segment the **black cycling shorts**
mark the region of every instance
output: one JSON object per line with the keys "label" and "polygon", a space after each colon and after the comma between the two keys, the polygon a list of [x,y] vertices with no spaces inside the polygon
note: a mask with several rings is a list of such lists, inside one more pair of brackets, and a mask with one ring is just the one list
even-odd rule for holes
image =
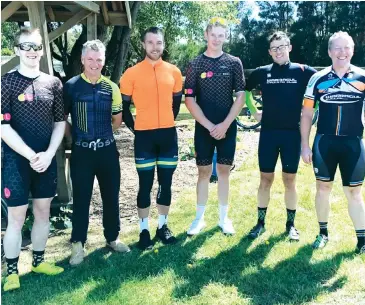
{"label": "black cycling shorts", "polygon": [[258,154],[260,171],[266,173],[274,173],[279,154],[281,159],[282,167],[282,172],[293,174],[297,173],[300,158],[301,148],[301,139],[299,130],[262,130],[260,133]]}
{"label": "black cycling shorts", "polygon": [[54,157],[51,163],[46,171],[42,173],[38,173],[32,169],[28,160],[14,151],[6,151],[4,154],[2,174],[2,197],[6,200],[8,207],[14,207],[28,204],[29,193],[31,193],[33,199],[50,198],[54,197],[56,193],[57,183],[57,169],[56,158]]}
{"label": "black cycling shorts", "polygon": [[364,144],[359,136],[341,136],[317,134],[313,144],[313,162],[314,172],[317,180],[328,182],[334,180],[337,167],[339,165],[343,186],[357,186],[362,185],[365,175],[365,155]]}
{"label": "black cycling shorts", "polygon": [[195,133],[194,142],[195,146],[196,162],[198,166],[206,166],[212,164],[212,160],[215,148],[217,148],[217,163],[224,165],[231,165],[233,164],[236,147],[236,143],[237,129],[236,121],[234,121],[228,129],[226,133],[226,137],[220,140],[216,140],[210,135],[209,131],[198,123],[196,124],[195,129]]}
{"label": "black cycling shorts", "polygon": [[174,169],[177,167],[178,159],[178,141],[176,127],[166,128],[148,130],[135,130],[135,139],[134,143],[135,151],[135,160],[137,171],[154,170],[155,166],[162,168],[170,168]]}

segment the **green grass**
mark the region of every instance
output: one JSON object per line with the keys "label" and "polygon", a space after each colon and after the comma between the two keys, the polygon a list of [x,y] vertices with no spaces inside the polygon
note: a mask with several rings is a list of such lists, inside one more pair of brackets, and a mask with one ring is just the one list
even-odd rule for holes
{"label": "green grass", "polygon": [[[284,234],[286,215],[283,199],[283,185],[279,178],[274,183],[266,222],[267,231],[254,242],[245,237],[256,221],[256,192],[259,180],[257,154],[252,154],[241,167],[233,172],[231,182],[230,213],[238,234],[230,237],[224,236],[217,227],[218,212],[216,184],[212,184],[206,214],[207,227],[202,234],[189,239],[185,233],[195,214],[195,189],[185,189],[173,206],[169,224],[180,241],[177,245],[167,246],[157,243],[154,250],[142,253],[134,247],[138,237],[137,225],[122,228],[121,238],[132,247],[132,251],[124,255],[113,253],[102,247],[104,243],[100,227],[92,226],[89,236],[88,256],[83,264],[73,269],[67,264],[70,253],[68,240],[71,232],[49,239],[46,257],[65,267],[65,273],[53,278],[29,273],[30,253],[22,253],[21,260],[29,262],[26,271],[21,277],[21,290],[3,294],[3,304],[29,305],[34,304],[139,304],[147,305],[158,304],[287,304],[365,304],[365,263],[362,258],[354,254],[356,240],[352,224],[347,211],[346,201],[338,177],[331,197],[332,209],[329,223],[330,241],[324,250],[313,251],[311,245],[318,231],[314,205],[315,182],[311,167],[301,164],[298,177],[299,206],[295,223],[301,234],[300,243],[290,243]],[[155,227],[157,221],[152,219],[151,228]],[[279,167],[277,177],[281,178]]]}

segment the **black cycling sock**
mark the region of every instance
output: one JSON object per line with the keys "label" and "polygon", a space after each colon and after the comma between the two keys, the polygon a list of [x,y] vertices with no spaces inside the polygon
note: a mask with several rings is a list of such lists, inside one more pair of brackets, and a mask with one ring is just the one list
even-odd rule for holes
{"label": "black cycling sock", "polygon": [[287,209],[287,219],[286,226],[289,227],[294,226],[294,222],[296,213],[296,210],[293,210]]}
{"label": "black cycling sock", "polygon": [[356,234],[358,241],[357,246],[359,249],[365,245],[365,229],[360,229],[362,230],[356,230]]}
{"label": "black cycling sock", "polygon": [[18,257],[10,259],[6,258],[7,268],[7,274],[8,276],[12,274],[18,274],[18,265],[19,255]]}
{"label": "black cycling sock", "polygon": [[44,261],[44,255],[45,251],[44,250],[42,251],[33,251],[33,264],[32,262],[33,267],[36,267]]}
{"label": "black cycling sock", "polygon": [[267,206],[266,208],[262,208],[258,207],[258,223],[262,223],[260,224],[265,225],[265,219],[267,210]]}
{"label": "black cycling sock", "polygon": [[328,237],[328,232],[327,225],[328,227],[328,222],[319,222],[320,231],[319,234],[322,234]]}

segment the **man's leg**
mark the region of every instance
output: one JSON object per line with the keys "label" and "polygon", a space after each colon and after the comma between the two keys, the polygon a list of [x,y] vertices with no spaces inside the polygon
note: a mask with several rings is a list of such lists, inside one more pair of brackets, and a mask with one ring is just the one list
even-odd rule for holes
{"label": "man's leg", "polygon": [[206,204],[208,200],[209,187],[209,183],[212,172],[212,160],[214,152],[215,147],[214,140],[210,135],[208,131],[197,123],[195,130],[194,141],[196,156],[196,162],[198,169],[198,178],[196,190],[197,196],[196,216],[186,233],[191,236],[199,233],[205,226],[204,216],[206,207]]}
{"label": "man's leg", "polygon": [[269,204],[270,198],[270,192],[274,179],[274,174],[276,165],[279,155],[279,145],[280,139],[277,134],[277,131],[261,131],[260,135],[258,152],[260,173],[260,182],[257,194],[258,208],[258,219],[257,223],[250,231],[248,237],[254,239],[261,235],[261,234],[265,232],[265,221],[267,210]]}
{"label": "man's leg", "polygon": [[158,227],[156,231],[156,236],[165,244],[171,244],[176,242],[177,240],[173,235],[167,225],[167,220],[171,202],[171,186],[174,172],[177,166],[178,158],[178,146],[177,133],[175,127],[158,130],[158,139],[161,141],[158,143],[159,153],[157,159],[157,171],[159,187],[156,201],[159,216],[158,221]]}
{"label": "man's leg", "polygon": [[74,266],[79,264],[83,261],[85,253],[84,252],[84,245],[87,239],[87,235],[89,220],[89,210],[95,176],[95,172],[94,167],[97,165],[92,161],[94,160],[91,149],[74,146],[71,157],[70,164],[73,193],[73,204],[72,227],[71,239],[72,245],[72,251],[70,259],[70,264]]}
{"label": "man's leg", "polygon": [[7,266],[7,277],[6,281],[4,285],[4,291],[8,291],[16,289],[20,287],[19,279],[18,274],[18,263],[21,247],[22,240],[22,236],[21,231],[25,220],[26,214],[28,208],[28,204],[24,204],[26,205],[12,207],[8,207],[8,225],[3,240],[3,244]]}
{"label": "man's leg", "polygon": [[294,224],[298,200],[297,196],[296,183],[296,174],[292,174],[283,172],[282,175],[285,191],[284,199],[287,211],[287,215],[286,230],[289,235],[290,240],[299,240],[299,234],[295,228]]}
{"label": "man's leg", "polygon": [[44,257],[45,249],[49,234],[50,227],[50,223],[49,219],[50,215],[50,207],[53,197],[51,198],[41,198],[33,199],[33,206],[34,222],[32,227],[31,236],[32,243],[33,247],[33,254],[32,271],[37,273],[41,273],[49,275],[56,275],[63,272],[63,268],[44,262]]}
{"label": "man's leg", "polygon": [[118,252],[128,252],[131,250],[127,246],[119,241],[120,224],[119,205],[120,175],[120,171],[119,154],[114,141],[111,145],[97,150],[98,158],[98,165],[96,172],[96,176],[98,180],[103,206],[103,218],[104,236],[109,247]]}

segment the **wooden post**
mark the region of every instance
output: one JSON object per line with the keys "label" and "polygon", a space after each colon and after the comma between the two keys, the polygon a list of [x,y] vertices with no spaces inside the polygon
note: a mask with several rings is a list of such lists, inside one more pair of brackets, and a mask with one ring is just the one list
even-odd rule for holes
{"label": "wooden post", "polygon": [[51,56],[50,45],[48,35],[46,19],[46,15],[43,1],[30,1],[26,3],[28,10],[29,18],[32,28],[39,28],[41,35],[43,39],[43,47],[44,53],[41,59],[40,64],[40,70],[48,74],[53,75],[52,57]]}
{"label": "wooden post", "polygon": [[94,13],[87,17],[87,40],[93,40],[97,39],[97,14]]}

